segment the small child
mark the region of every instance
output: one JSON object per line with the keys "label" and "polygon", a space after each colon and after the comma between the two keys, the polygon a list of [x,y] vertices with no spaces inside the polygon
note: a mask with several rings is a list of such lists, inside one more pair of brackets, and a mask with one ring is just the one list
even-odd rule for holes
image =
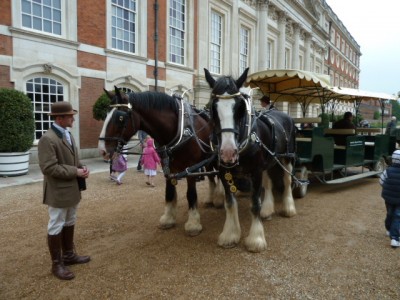
{"label": "small child", "polygon": [[[121,185],[122,183],[122,179],[124,176],[126,172],[128,166],[127,165],[127,155],[123,152],[121,153],[114,153],[112,161],[112,172],[110,178],[115,181],[117,185]],[[124,148],[123,151],[125,150]]]}
{"label": "small child", "polygon": [[157,165],[160,164],[160,159],[154,147],[154,143],[153,139],[149,137],[146,142],[146,146],[144,149],[143,154],[141,159],[141,163],[144,169],[144,172],[147,177],[147,179],[146,184],[151,186],[154,187],[154,176],[156,176],[157,172]]}
{"label": "small child", "polygon": [[395,150],[392,155],[392,164],[381,174],[380,179],[380,183],[382,187],[382,197],[385,201],[386,209],[387,215],[386,213],[385,225],[387,233],[390,237],[391,241],[391,247],[396,248],[400,247],[399,233],[400,227],[400,150]]}

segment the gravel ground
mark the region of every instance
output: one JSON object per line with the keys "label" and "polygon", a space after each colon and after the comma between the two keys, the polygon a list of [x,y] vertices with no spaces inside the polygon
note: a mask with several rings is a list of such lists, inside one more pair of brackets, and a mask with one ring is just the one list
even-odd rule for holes
{"label": "gravel ground", "polygon": [[[130,170],[124,179],[124,185],[118,186],[109,181],[106,173],[93,174],[88,180],[88,190],[84,192],[76,228],[76,244],[78,253],[92,256],[90,264],[71,266],[77,278],[71,281],[60,281],[50,274],[51,263],[46,244],[47,209],[41,203],[42,183],[0,189],[0,299],[400,299],[400,274],[399,261],[400,251],[391,248],[383,226],[385,212],[377,179],[366,179],[343,186],[323,186],[316,183],[311,185],[305,198],[296,200],[297,215],[290,219],[275,215],[272,220],[264,222],[268,249],[261,253],[250,253],[246,251],[242,241],[235,249],[223,249],[217,246],[217,238],[222,229],[225,217],[224,209],[206,208],[200,204],[203,232],[197,237],[186,236],[183,229],[187,210],[184,181],[179,182],[178,225],[170,230],[158,229],[158,221],[164,209],[164,188],[162,175],[157,176],[155,188],[146,187],[143,173]],[[249,201],[240,196],[239,209],[243,235],[247,235],[250,224]],[[200,199],[206,199],[208,183],[200,182],[198,191]]]}

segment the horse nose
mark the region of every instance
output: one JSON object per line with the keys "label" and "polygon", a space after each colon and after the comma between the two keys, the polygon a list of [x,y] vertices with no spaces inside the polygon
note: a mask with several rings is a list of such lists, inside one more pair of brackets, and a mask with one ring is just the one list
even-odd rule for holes
{"label": "horse nose", "polygon": [[238,155],[238,150],[235,148],[229,148],[227,149],[221,149],[220,152],[220,156],[221,160],[225,163],[234,163],[237,161]]}

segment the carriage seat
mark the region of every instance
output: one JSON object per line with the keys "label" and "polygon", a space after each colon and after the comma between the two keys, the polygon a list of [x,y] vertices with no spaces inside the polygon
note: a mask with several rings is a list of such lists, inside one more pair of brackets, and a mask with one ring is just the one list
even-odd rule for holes
{"label": "carriage seat", "polygon": [[353,136],[356,134],[356,130],[354,129],[334,129],[326,128],[324,131],[325,136],[332,136],[334,139],[335,143],[335,147],[338,146],[346,146],[346,140],[348,136]]}

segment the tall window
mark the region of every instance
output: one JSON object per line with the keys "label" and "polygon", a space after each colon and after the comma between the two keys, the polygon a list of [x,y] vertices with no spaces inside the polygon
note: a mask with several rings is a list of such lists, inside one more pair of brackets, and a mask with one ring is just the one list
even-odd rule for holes
{"label": "tall window", "polygon": [[240,60],[239,64],[240,68],[240,73],[243,73],[246,68],[248,67],[249,45],[249,30],[243,27],[241,27],[240,32]]}
{"label": "tall window", "polygon": [[112,0],[112,48],[132,53],[136,52],[135,44],[136,36],[136,0]]}
{"label": "tall window", "polygon": [[289,69],[290,67],[290,61],[291,63],[290,54],[290,49],[287,49],[286,47],[285,52],[285,69]]}
{"label": "tall window", "polygon": [[62,12],[61,5],[61,0],[21,0],[22,22],[22,26],[28,28],[37,30],[57,35],[61,35],[62,24],[61,21]]}
{"label": "tall window", "polygon": [[271,41],[268,41],[267,44],[267,68],[270,69],[272,68],[272,57],[273,49],[273,45]]}
{"label": "tall window", "polygon": [[185,0],[170,0],[169,29],[169,35],[170,41],[169,52],[170,62],[171,62],[183,65],[185,63],[184,59],[185,59],[184,53],[185,53]]}
{"label": "tall window", "polygon": [[35,139],[38,140],[49,128],[51,124],[52,120],[48,114],[51,110],[51,104],[60,101],[64,101],[64,88],[62,84],[53,79],[45,77],[38,77],[27,81],[26,86],[27,95],[31,100],[33,104],[34,109],[35,123]]}
{"label": "tall window", "polygon": [[222,16],[215,12],[211,12],[211,26],[210,49],[210,70],[212,73],[219,74],[221,73],[221,58],[222,36]]}

